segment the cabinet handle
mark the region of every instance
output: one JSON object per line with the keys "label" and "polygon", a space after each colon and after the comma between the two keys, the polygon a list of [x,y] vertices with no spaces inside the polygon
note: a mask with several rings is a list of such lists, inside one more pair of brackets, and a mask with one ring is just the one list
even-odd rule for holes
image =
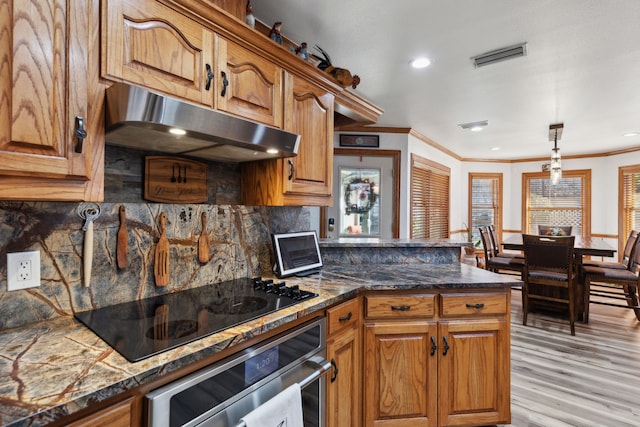
{"label": "cabinet handle", "polygon": [[407,311],[410,310],[411,306],[407,305],[402,305],[398,306],[391,306],[391,310],[403,311]]}
{"label": "cabinet handle", "polygon": [[446,356],[447,353],[450,348],[446,336],[444,336],[443,339],[444,343],[443,356]]}
{"label": "cabinet handle", "polygon": [[293,177],[295,170],[294,164],[293,164],[292,160],[289,159],[288,161],[290,172],[288,176],[288,180],[291,181]]}
{"label": "cabinet handle", "polygon": [[336,360],[332,358],[330,363],[333,369],[333,373],[330,380],[333,383],[336,379],[338,374],[338,370],[337,365],[335,361]]}
{"label": "cabinet handle", "polygon": [[87,136],[87,132],[84,128],[83,117],[77,115],[75,119],[76,121],[76,129],[74,134],[77,139],[77,143],[75,149],[75,153],[82,153],[83,149],[83,144],[84,140]]}
{"label": "cabinet handle", "polygon": [[210,90],[212,81],[214,77],[211,66],[209,64],[205,64],[206,70],[207,79],[206,81],[205,90],[209,91]]}
{"label": "cabinet handle", "polygon": [[221,71],[222,81],[223,89],[222,87],[221,96],[224,97],[225,97],[228,84],[229,84],[226,74],[224,71]]}
{"label": "cabinet handle", "polygon": [[431,342],[431,348],[430,355],[433,356],[434,356],[437,350],[437,344],[435,339],[432,335],[430,338]]}
{"label": "cabinet handle", "polygon": [[473,304],[467,303],[466,306],[468,308],[473,308],[480,309],[484,307],[484,305],[483,303],[479,303]]}
{"label": "cabinet handle", "polygon": [[353,317],[352,312],[349,312],[346,316],[342,316],[337,319],[341,322],[348,321]]}

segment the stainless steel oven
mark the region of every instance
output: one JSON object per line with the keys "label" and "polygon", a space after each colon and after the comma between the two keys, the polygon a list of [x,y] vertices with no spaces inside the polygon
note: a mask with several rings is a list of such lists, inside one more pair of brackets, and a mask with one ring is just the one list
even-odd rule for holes
{"label": "stainless steel oven", "polygon": [[305,427],[325,427],[325,373],[332,367],[326,359],[325,338],[325,318],[320,318],[253,346],[230,357],[147,394],[146,399],[149,426],[158,427],[196,426],[225,427],[242,426],[239,419],[294,383],[299,383],[301,388],[304,423]]}

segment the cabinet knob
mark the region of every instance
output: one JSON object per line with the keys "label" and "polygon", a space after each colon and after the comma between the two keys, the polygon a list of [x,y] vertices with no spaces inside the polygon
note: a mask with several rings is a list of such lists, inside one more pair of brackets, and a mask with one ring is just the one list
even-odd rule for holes
{"label": "cabinet knob", "polygon": [[332,358],[330,363],[333,369],[333,373],[330,380],[332,383],[335,382],[336,379],[338,374],[338,370],[337,365],[335,361],[336,360]]}
{"label": "cabinet knob", "polygon": [[212,81],[214,77],[211,66],[209,64],[205,64],[206,70],[206,74],[207,78],[205,86],[205,90],[209,91],[210,90]]}
{"label": "cabinet knob", "polygon": [[75,153],[82,153],[83,149],[83,144],[84,140],[87,136],[87,132],[84,128],[84,121],[82,116],[76,116],[76,129],[74,134],[77,139],[77,143],[75,149]]}
{"label": "cabinet knob", "polygon": [[226,74],[223,70],[222,72],[221,70],[222,82],[223,87],[221,93],[221,97],[225,97],[228,84],[229,84]]}
{"label": "cabinet knob", "polygon": [[295,172],[295,168],[292,160],[289,159],[288,161],[290,172],[288,176],[288,180],[291,181]]}
{"label": "cabinet knob", "polygon": [[431,344],[431,348],[430,355],[433,356],[434,356],[437,350],[437,346],[435,338],[432,335],[430,338]]}
{"label": "cabinet knob", "polygon": [[466,306],[468,308],[473,308],[480,309],[484,307],[484,305],[483,303],[479,303],[473,304],[467,303]]}
{"label": "cabinet knob", "polygon": [[349,321],[352,317],[353,316],[352,312],[349,312],[346,316],[342,316],[337,319],[341,322]]}
{"label": "cabinet knob", "polygon": [[391,310],[402,311],[406,311],[410,310],[411,306],[407,305],[402,305],[398,306],[391,306]]}
{"label": "cabinet knob", "polygon": [[445,336],[443,337],[444,345],[443,352],[443,356],[446,356],[450,348],[448,342],[447,337]]}

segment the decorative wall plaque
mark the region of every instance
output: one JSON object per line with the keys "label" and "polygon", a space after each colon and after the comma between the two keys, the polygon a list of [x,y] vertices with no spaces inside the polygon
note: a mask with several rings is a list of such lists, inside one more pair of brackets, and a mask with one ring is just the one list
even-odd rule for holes
{"label": "decorative wall plaque", "polygon": [[168,156],[145,156],[144,200],[156,202],[171,203],[200,203],[208,201],[207,188],[207,164],[183,158]]}

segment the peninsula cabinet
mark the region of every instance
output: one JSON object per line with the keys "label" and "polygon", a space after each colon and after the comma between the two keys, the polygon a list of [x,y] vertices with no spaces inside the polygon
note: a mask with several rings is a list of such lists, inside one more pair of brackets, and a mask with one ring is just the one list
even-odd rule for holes
{"label": "peninsula cabinet", "polygon": [[300,145],[296,157],[244,163],[242,167],[242,202],[247,205],[266,205],[281,206],[285,205],[332,206],[333,142],[333,94],[301,78],[289,73],[285,73],[285,130],[301,135]]}
{"label": "peninsula cabinet", "polygon": [[326,409],[327,427],[361,427],[361,411],[362,364],[362,321],[361,298],[355,298],[327,310],[327,359],[331,361],[332,369],[327,381],[327,402]]}
{"label": "peninsula cabinet", "polygon": [[372,293],[365,296],[364,351],[364,408],[365,426],[386,426],[413,425],[436,426],[483,426],[510,422],[510,369],[509,290],[474,290],[470,292],[412,293],[404,294],[396,292]]}
{"label": "peninsula cabinet", "polygon": [[103,197],[104,155],[103,87],[98,82],[98,56],[99,0],[84,1],[58,0],[55,5],[46,0],[19,1],[9,0],[0,3],[0,65],[0,127],[0,200],[100,201]]}

